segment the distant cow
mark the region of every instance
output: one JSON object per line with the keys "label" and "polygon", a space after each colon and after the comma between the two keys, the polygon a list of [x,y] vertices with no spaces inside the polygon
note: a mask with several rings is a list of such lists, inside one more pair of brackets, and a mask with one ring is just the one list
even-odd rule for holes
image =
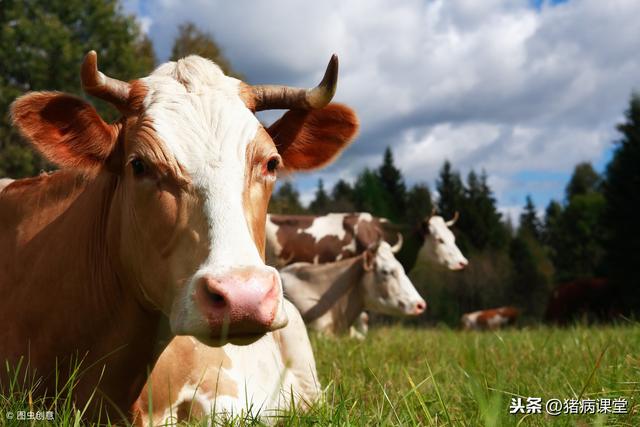
{"label": "distant cow", "polygon": [[[371,245],[381,239],[387,241],[397,253],[402,245],[402,235],[397,232],[398,227],[393,225],[387,219],[374,217],[368,213],[333,213],[321,216],[291,215],[268,215],[266,230],[266,256],[267,264],[280,267],[297,262],[306,262],[318,264],[336,261],[358,255]],[[451,221],[445,221],[441,216],[433,215],[426,218],[415,233],[420,241],[419,249],[416,256],[420,259],[433,261],[452,270],[458,270],[463,268],[469,263],[455,244],[455,237],[449,228],[457,220],[457,214]]]}
{"label": "distant cow", "polygon": [[318,265],[303,263],[292,264],[280,271],[286,296],[300,311],[306,323],[313,329],[332,334],[345,334],[365,310],[391,315],[420,315],[426,308],[426,303],[417,292],[398,261],[394,258],[390,245],[383,241],[373,245],[358,256],[335,262]]}
{"label": "distant cow", "polygon": [[603,320],[608,320],[616,314],[615,293],[614,288],[606,278],[585,278],[562,284],[557,286],[550,297],[545,315],[546,320],[553,323],[566,324],[583,316],[587,316],[592,319]]}
{"label": "distant cow", "polygon": [[500,307],[494,309],[482,310],[464,314],[461,319],[462,326],[466,330],[475,330],[498,329],[509,325],[513,325],[519,316],[519,310],[513,307]]}

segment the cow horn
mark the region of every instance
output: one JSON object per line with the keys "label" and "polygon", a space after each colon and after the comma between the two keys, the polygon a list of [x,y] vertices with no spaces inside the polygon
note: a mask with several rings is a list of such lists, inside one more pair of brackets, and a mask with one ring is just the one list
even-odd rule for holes
{"label": "cow horn", "polygon": [[319,85],[312,89],[298,88],[276,85],[256,85],[251,87],[253,94],[255,111],[259,111],[271,109],[301,109],[306,110],[323,108],[330,102],[334,95],[337,87],[338,69],[338,58],[334,53],[329,62],[323,78]]}
{"label": "cow horn", "polygon": [[459,212],[457,211],[455,211],[453,218],[445,223],[448,226],[446,227],[450,227],[454,225],[459,218]]}
{"label": "cow horn", "polygon": [[125,114],[129,109],[129,102],[130,84],[107,76],[98,70],[97,61],[97,54],[94,50],[90,50],[86,55],[82,64],[81,71],[81,82],[84,91],[88,94],[104,100],[112,104]]}
{"label": "cow horn", "polygon": [[391,247],[391,250],[394,254],[399,252],[402,247],[403,243],[403,236],[401,233],[397,233],[398,239],[398,240],[395,245]]}

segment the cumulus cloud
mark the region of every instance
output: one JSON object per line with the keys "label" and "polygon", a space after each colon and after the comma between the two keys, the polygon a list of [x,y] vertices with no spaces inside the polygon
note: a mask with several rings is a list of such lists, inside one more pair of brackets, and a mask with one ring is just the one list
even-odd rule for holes
{"label": "cumulus cloud", "polygon": [[320,176],[330,185],[339,178],[352,179],[362,167],[379,165],[384,147],[391,146],[409,182],[424,181],[432,183],[443,160],[448,159],[465,174],[471,168],[486,169],[505,212],[522,203],[527,191],[539,202],[560,196],[568,175],[576,162],[588,160],[601,165],[615,136],[614,126],[620,119],[632,89],[640,87],[640,28],[637,24],[640,2],[633,0],[576,0],[533,7],[529,0],[511,1],[488,0],[480,1],[369,0],[309,2],[278,0],[266,2],[185,0],[160,0],[151,7],[143,0],[128,0],[124,7],[143,16],[161,58],[167,58],[178,24],[189,19],[214,35],[231,61],[252,82],[312,85],[320,78],[331,52],[340,56],[341,70],[337,100],[353,106],[361,117],[362,129],[359,140],[327,171],[301,177],[298,181],[306,199]]}

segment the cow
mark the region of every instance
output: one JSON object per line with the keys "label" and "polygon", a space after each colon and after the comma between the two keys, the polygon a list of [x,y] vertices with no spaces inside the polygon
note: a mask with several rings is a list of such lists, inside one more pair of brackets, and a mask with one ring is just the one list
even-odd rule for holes
{"label": "cow", "polygon": [[283,329],[268,333],[257,341],[247,346],[225,345],[221,347],[209,347],[190,337],[176,337],[159,358],[135,406],[137,425],[164,425],[184,421],[194,418],[202,420],[215,415],[229,416],[248,415],[266,420],[272,419],[294,406],[300,410],[304,410],[318,399],[321,390],[312,349],[303,320],[295,307],[285,299],[285,307],[289,322]]}
{"label": "cow", "polygon": [[551,294],[545,314],[545,321],[565,325],[573,320],[577,320],[584,316],[589,320],[597,320],[604,321],[613,318],[619,311],[616,302],[616,291],[607,278],[581,278],[573,281],[558,285]]}
{"label": "cow", "polygon": [[[85,92],[109,102],[121,112],[120,119],[108,125],[86,100],[58,92],[33,92],[18,98],[11,107],[12,121],[19,131],[46,159],[60,167],[60,171],[11,182],[0,194],[0,312],[4,327],[0,332],[0,362],[12,368],[1,370],[0,384],[8,384],[9,370],[28,366],[40,381],[29,397],[52,396],[73,374],[72,360],[82,360],[83,374],[72,392],[75,405],[81,409],[91,399],[90,418],[99,416],[100,396],[106,396],[105,414],[112,421],[127,415],[146,381],[147,373],[171,335],[192,335],[207,345],[246,344],[286,325],[281,281],[275,268],[264,265],[264,240],[267,205],[278,171],[312,170],[329,163],[351,142],[359,126],[354,112],[346,106],[330,103],[337,80],[337,57],[332,57],[320,86],[308,90],[277,86],[252,86],[225,75],[215,63],[196,55],[163,64],[147,77],[123,83],[98,71],[96,52],[88,52],[81,67],[81,82]],[[253,113],[273,108],[290,110],[268,128],[264,128]]]}
{"label": "cow", "polygon": [[[266,230],[266,255],[268,264],[279,268],[297,262],[306,262],[319,264],[336,261],[361,254],[370,245],[381,239],[388,241],[398,251],[402,245],[402,236],[388,220],[374,217],[368,213],[331,213],[323,216],[289,215],[268,215]],[[455,244],[455,237],[449,228],[455,223],[458,217],[457,212],[452,220],[446,221],[440,216],[433,214],[426,218],[415,233],[420,240],[419,250],[416,256],[421,260],[429,260],[453,270],[459,270],[465,268],[468,262]],[[409,270],[412,266],[404,268]]]}
{"label": "cow", "polygon": [[[375,217],[368,213],[331,213],[323,216],[291,215],[268,215],[266,230],[266,254],[267,264],[280,268],[295,262],[307,262],[319,264],[332,262],[359,255],[371,245],[382,239],[392,244],[394,254],[401,250],[403,237],[387,219]],[[413,241],[418,241],[416,253],[408,256],[411,260],[409,268],[406,264],[402,265],[408,272],[418,257],[421,262],[434,262],[451,270],[461,270],[467,266],[468,262],[455,243],[455,237],[449,228],[454,225],[460,215],[456,212],[452,220],[446,221],[440,216],[436,215],[434,210],[408,237]],[[351,332],[352,337],[360,339],[364,338],[368,330],[368,316],[364,312],[356,321]]]}
{"label": "cow", "polygon": [[506,306],[497,308],[472,312],[464,314],[461,319],[463,329],[468,330],[493,330],[502,328],[506,326],[513,325],[516,321],[520,313],[518,309],[510,306]]}
{"label": "cow", "polygon": [[304,320],[311,329],[330,334],[342,334],[347,332],[365,309],[383,314],[407,316],[420,315],[426,308],[426,303],[418,293],[393,254],[391,246],[385,241],[377,241],[358,256],[324,264],[298,263],[292,264],[280,270],[286,297],[292,302],[301,313]]}

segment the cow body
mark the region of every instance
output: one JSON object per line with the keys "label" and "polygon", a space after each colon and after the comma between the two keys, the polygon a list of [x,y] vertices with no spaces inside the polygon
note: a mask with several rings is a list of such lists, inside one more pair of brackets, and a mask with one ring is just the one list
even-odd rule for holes
{"label": "cow body", "polygon": [[285,301],[285,307],[289,320],[288,326],[268,334],[248,346],[237,346],[230,344],[217,348],[209,347],[190,337],[176,337],[159,359],[136,405],[138,424],[157,425],[186,421],[191,417],[201,419],[214,415],[232,416],[249,414],[263,418],[275,417],[295,403],[297,408],[304,409],[316,400],[320,392],[314,357],[304,323],[299,313],[292,304]]}
{"label": "cow body", "polygon": [[[394,246],[399,243],[399,235],[396,227],[383,218],[374,217],[368,213],[331,213],[323,216],[297,215],[268,215],[266,230],[266,259],[268,264],[279,268],[297,262],[307,262],[317,264],[337,261],[358,255],[371,245],[382,239]],[[441,216],[432,215],[425,220],[420,229],[414,231],[420,241],[419,250],[414,258],[424,261],[431,261],[453,270],[463,269],[469,263],[455,244],[455,238],[449,229],[453,221],[445,222]],[[407,271],[412,267],[404,266]]]}
{"label": "cow body", "polygon": [[296,263],[284,268],[280,272],[285,288],[285,294],[301,313],[304,320],[312,329],[330,334],[342,334],[347,333],[365,309],[388,315],[419,315],[426,309],[426,304],[416,291],[399,262],[395,259],[388,243],[381,241],[358,256],[335,262],[317,265],[308,263]]}
{"label": "cow body", "polygon": [[519,315],[519,310],[513,307],[500,307],[494,309],[482,310],[464,314],[461,319],[462,326],[466,330],[493,330],[502,328],[506,326],[513,325]]}
{"label": "cow body", "polygon": [[[27,366],[40,382],[32,397],[55,395],[57,384],[65,384],[78,360],[83,373],[72,393],[76,406],[81,408],[97,390],[90,413],[99,407],[103,395],[109,403],[103,407],[112,422],[127,414],[144,384],[147,370],[172,334],[192,335],[210,344],[249,343],[287,324],[279,275],[263,262],[266,209],[278,168],[283,162],[292,170],[318,167],[330,160],[350,141],[358,125],[352,112],[345,107],[331,105],[311,111],[296,109],[287,113],[271,128],[265,130],[252,113],[271,99],[269,93],[225,76],[215,64],[198,56],[164,64],[146,78],[127,83],[113,80],[98,71],[95,52],[88,53],[81,71],[84,90],[114,104],[124,115],[113,124],[106,124],[87,101],[57,92],[34,92],[21,97],[12,105],[12,118],[17,128],[47,159],[61,167],[59,172],[12,182],[0,192],[0,314],[6,327],[0,331],[0,360],[12,370]],[[305,150],[318,136],[331,142],[327,152]],[[2,370],[0,384],[7,384],[13,372]],[[283,109],[283,97],[278,97],[276,105]]]}
{"label": "cow body", "polygon": [[545,315],[546,321],[558,324],[565,324],[585,316],[587,320],[598,320],[603,321],[612,319],[618,311],[616,301],[615,289],[606,278],[585,278],[558,285],[550,296]]}

